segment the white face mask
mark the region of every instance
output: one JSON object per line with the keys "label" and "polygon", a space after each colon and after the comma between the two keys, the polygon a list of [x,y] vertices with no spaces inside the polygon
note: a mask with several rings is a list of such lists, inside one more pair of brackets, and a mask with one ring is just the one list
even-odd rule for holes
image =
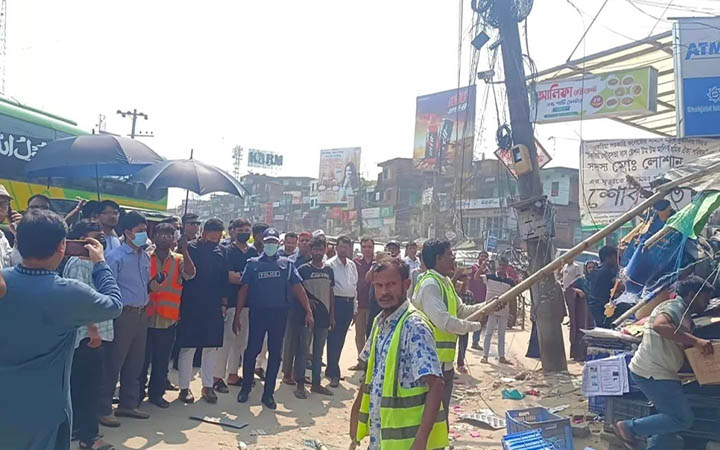
{"label": "white face mask", "polygon": [[264,253],[268,256],[273,256],[277,253],[279,246],[277,243],[265,243],[263,249]]}

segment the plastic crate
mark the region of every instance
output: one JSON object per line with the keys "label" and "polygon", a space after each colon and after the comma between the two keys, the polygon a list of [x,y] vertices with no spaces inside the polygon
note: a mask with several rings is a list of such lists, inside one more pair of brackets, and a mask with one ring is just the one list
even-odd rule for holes
{"label": "plastic crate", "polygon": [[506,429],[508,434],[517,433],[536,429],[541,431],[543,438],[551,444],[555,450],[573,450],[573,444],[572,431],[569,419],[558,416],[549,412],[546,408],[540,407],[506,411]]}
{"label": "plastic crate", "polygon": [[592,396],[588,398],[588,411],[592,413],[596,414],[600,416],[604,416],[606,407],[606,401],[607,401],[605,396]]}
{"label": "plastic crate", "polygon": [[605,412],[605,420],[603,428],[607,432],[613,432],[613,425],[618,421],[649,416],[653,413],[653,409],[649,402],[643,398],[623,396],[621,397],[607,397]]}
{"label": "plastic crate", "polygon": [[543,439],[541,432],[538,430],[532,430],[532,431],[510,434],[503,436],[502,440],[503,450],[554,450],[554,447]]}

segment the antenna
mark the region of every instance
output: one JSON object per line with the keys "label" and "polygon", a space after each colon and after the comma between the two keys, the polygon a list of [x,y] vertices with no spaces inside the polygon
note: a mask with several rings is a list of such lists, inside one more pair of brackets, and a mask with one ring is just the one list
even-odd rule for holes
{"label": "antenna", "polygon": [[5,84],[7,60],[6,56],[7,46],[6,32],[7,22],[7,0],[0,0],[0,76],[0,93],[6,94]]}

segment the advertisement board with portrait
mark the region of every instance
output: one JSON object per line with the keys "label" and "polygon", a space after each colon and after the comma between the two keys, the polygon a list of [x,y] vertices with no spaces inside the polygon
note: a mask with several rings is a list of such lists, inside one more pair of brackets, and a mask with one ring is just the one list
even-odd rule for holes
{"label": "advertisement board with portrait", "polygon": [[361,148],[357,147],[343,148],[321,150],[320,157],[318,184],[318,204],[346,205],[353,200],[354,194],[360,189],[361,182],[359,174],[361,155]]}

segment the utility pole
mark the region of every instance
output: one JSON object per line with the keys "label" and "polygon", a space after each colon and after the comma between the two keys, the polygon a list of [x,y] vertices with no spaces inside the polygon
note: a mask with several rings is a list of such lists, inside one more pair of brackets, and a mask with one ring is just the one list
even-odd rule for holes
{"label": "utility pole", "polygon": [[134,139],[137,137],[154,137],[154,134],[152,132],[146,133],[136,133],[136,122],[138,117],[142,117],[146,120],[148,119],[148,115],[142,112],[138,112],[137,109],[133,109],[133,111],[125,111],[117,110],[116,113],[120,115],[124,118],[130,116],[132,119],[131,131],[129,135],[130,139]]}
{"label": "utility pole", "polygon": [[[506,0],[494,0],[494,16],[498,19],[506,89],[509,106],[513,141],[515,145],[521,144],[527,147],[532,168],[530,172],[519,176],[519,187],[522,206],[518,209],[518,216],[523,217],[522,209],[525,208],[525,218],[528,208],[534,209],[535,217],[551,217],[548,203],[543,195],[542,185],[540,181],[537,154],[531,121],[528,95],[518,23],[515,6],[517,2]],[[543,278],[531,288],[531,291],[540,347],[541,361],[544,372],[555,372],[567,370],[567,365],[562,330],[563,302],[558,285],[553,276],[549,275]],[[543,232],[533,233],[526,241],[530,259],[530,273],[534,273],[551,261],[552,253],[551,231],[553,226],[547,226]],[[529,226],[534,227],[535,222]]]}

